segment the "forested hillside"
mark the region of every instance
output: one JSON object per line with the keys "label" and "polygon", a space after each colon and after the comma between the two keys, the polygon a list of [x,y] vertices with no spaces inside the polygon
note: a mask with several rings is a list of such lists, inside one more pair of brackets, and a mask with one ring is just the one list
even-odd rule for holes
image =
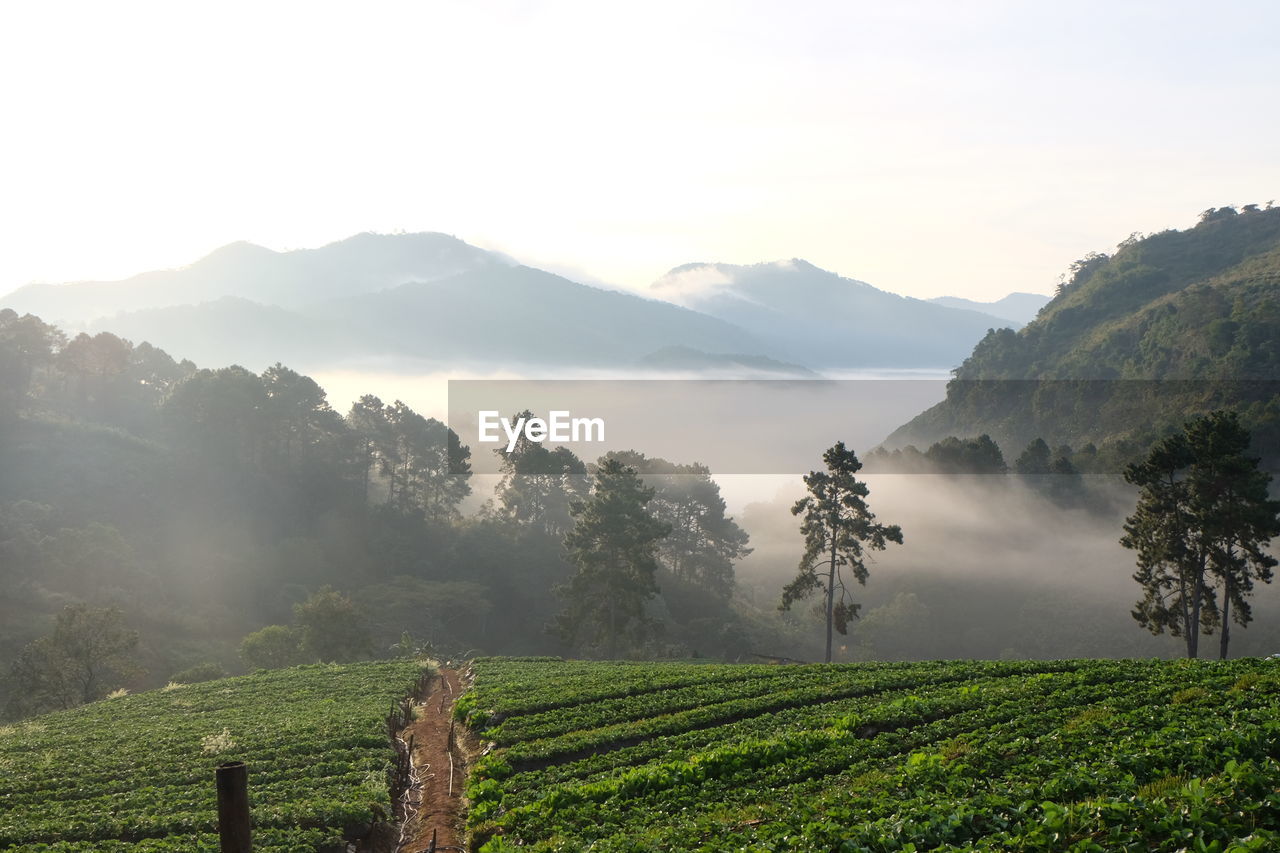
{"label": "forested hillside", "polygon": [[1022,330],[991,330],[955,372],[945,400],[893,433],[887,444],[926,444],[950,435],[990,434],[1004,448],[1020,448],[1039,436],[1052,445],[1098,445],[1103,465],[1127,461],[1190,416],[1217,408],[1237,408],[1255,437],[1255,449],[1275,466],[1280,445],[1280,209],[1251,206],[1207,210],[1193,229],[1126,238],[1113,255],[1091,254],[1074,263],[1053,300]]}
{"label": "forested hillside", "polygon": [[[364,396],[345,415],[334,410],[315,381],[278,363],[259,374],[237,366],[209,370],[107,333],[71,338],[33,316],[0,310],[0,629],[0,673],[39,670],[53,647],[27,644],[48,632],[61,613],[60,630],[93,623],[94,612],[65,609],[80,604],[120,611],[105,622],[122,637],[136,636],[136,664],[116,680],[133,687],[163,684],[174,674],[197,666],[207,675],[271,661],[274,665],[396,654],[434,644],[452,650],[569,652],[576,646],[547,630],[563,603],[554,590],[572,574],[562,546],[571,501],[589,494],[588,464],[567,451],[527,445],[502,458],[503,479],[492,501],[464,518],[459,507],[470,494],[469,451],[443,423],[419,414],[403,403]],[[729,518],[706,468],[681,468],[680,487],[660,483],[651,508],[702,548],[661,562],[658,579],[663,594],[643,622],[665,632],[638,630],[632,653],[721,653],[739,637],[730,603],[734,567],[715,543],[737,549],[746,536]],[[46,685],[50,707],[96,698],[114,686],[103,680],[81,691]],[[352,626],[340,643],[307,637],[308,628],[336,614]],[[241,661],[241,639],[269,624],[279,628],[258,637],[253,654]],[[11,711],[32,712],[30,691],[10,688]],[[663,460],[646,460],[659,476]]]}

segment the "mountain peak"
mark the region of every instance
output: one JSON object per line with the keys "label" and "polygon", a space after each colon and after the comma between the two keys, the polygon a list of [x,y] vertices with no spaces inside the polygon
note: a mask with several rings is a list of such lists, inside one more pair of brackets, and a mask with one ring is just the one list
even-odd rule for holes
{"label": "mountain peak", "polygon": [[240,262],[245,261],[256,261],[266,257],[279,254],[273,250],[251,242],[242,240],[229,243],[218,248],[196,261],[190,266],[197,266],[210,263],[224,263],[228,261]]}
{"label": "mountain peak", "polygon": [[960,297],[949,296],[935,297],[927,301],[948,307],[985,313],[1020,324],[1026,324],[1035,318],[1038,313],[1050,300],[1048,296],[1024,292],[1013,292],[998,300],[987,302],[976,301]]}
{"label": "mountain peak", "polygon": [[868,366],[901,366],[938,368],[953,367],[988,328],[1009,324],[993,316],[953,310],[893,294],[794,257],[749,265],[698,263],[677,266],[651,286],[656,295],[691,309],[714,316],[759,336],[790,360],[819,367]]}

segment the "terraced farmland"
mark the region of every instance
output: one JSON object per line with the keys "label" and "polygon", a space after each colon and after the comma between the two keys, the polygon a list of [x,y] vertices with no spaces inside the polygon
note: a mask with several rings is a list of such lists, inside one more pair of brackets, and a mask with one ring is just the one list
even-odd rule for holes
{"label": "terraced farmland", "polygon": [[392,703],[411,693],[422,669],[415,663],[394,662],[301,667],[111,699],[0,728],[0,850],[24,853],[141,853],[145,851],[218,851],[214,767],[223,760],[248,762],[255,850],[274,853],[346,849],[345,836],[363,832],[392,809],[387,771],[395,759],[385,721]]}
{"label": "terraced farmland", "polygon": [[480,739],[494,745],[474,763],[468,785],[469,824],[475,846],[486,853],[510,850],[897,851],[945,850],[1210,851],[1280,850],[1280,663],[1273,661],[1192,662],[1126,661],[991,662],[773,666],[567,662],[551,659],[482,659],[473,664],[474,685],[456,707]]}

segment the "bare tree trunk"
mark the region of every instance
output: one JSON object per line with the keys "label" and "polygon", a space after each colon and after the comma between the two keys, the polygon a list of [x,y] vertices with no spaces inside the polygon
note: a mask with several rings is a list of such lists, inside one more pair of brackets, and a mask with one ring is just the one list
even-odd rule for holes
{"label": "bare tree trunk", "polygon": [[1200,632],[1200,619],[1201,615],[1204,579],[1203,574],[1203,568],[1200,569],[1193,586],[1193,596],[1190,623],[1187,627],[1187,638],[1188,658],[1198,658],[1198,643]]}
{"label": "bare tree trunk", "polygon": [[837,536],[833,526],[831,554],[827,587],[826,608],[826,636],[825,663],[832,663],[832,657],[834,586],[837,562]]}
{"label": "bare tree trunk", "polygon": [[614,589],[609,589],[609,619],[608,659],[612,660],[616,659],[616,595]]}
{"label": "bare tree trunk", "polygon": [[1228,652],[1230,629],[1230,608],[1232,589],[1230,578],[1226,578],[1225,584],[1222,613],[1222,624],[1220,638],[1220,660],[1226,660],[1228,656]]}

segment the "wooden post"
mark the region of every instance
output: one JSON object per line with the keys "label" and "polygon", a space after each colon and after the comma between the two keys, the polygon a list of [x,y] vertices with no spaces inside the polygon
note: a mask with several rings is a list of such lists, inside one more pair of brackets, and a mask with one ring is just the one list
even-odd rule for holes
{"label": "wooden post", "polygon": [[218,825],[221,853],[251,853],[252,849],[247,783],[247,766],[242,762],[227,762],[216,767],[216,779],[218,814]]}

